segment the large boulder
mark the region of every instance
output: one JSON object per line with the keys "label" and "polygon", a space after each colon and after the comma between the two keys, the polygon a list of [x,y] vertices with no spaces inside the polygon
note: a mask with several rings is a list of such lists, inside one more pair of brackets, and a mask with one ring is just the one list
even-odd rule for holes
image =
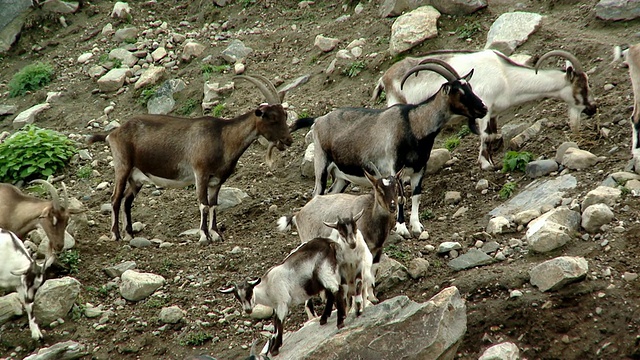
{"label": "large boulder", "polygon": [[391,55],[394,56],[410,49],[417,45],[421,44],[424,40],[436,37],[438,35],[437,22],[441,13],[431,6],[423,6],[401,16],[392,24],[391,35],[389,50]]}
{"label": "large boulder", "polygon": [[297,359],[301,360],[326,359],[352,359],[356,353],[360,358],[384,360],[393,359],[454,359],[459,345],[466,331],[466,305],[456,287],[450,287],[443,290],[425,303],[415,303],[405,296],[398,296],[374,306],[368,306],[360,317],[349,318],[343,329],[337,329],[333,321],[324,326],[320,326],[317,320],[310,321],[301,329],[294,333],[286,334],[277,359]]}
{"label": "large boulder", "polygon": [[120,293],[122,297],[130,301],[139,301],[144,299],[161,287],[165,282],[164,277],[154,274],[137,272],[133,270],[126,270],[121,277],[122,281],[120,285]]}
{"label": "large boulder", "polygon": [[34,313],[39,323],[47,324],[59,318],[63,318],[69,313],[80,293],[82,286],[80,282],[74,278],[70,277],[65,277],[58,279],[51,279],[46,281],[37,291],[34,300]]}
{"label": "large boulder", "polygon": [[485,49],[489,48],[499,50],[507,55],[511,55],[515,51],[516,47],[522,44],[528,39],[529,35],[535,32],[539,27],[542,20],[542,16],[536,13],[520,12],[511,12],[500,15],[491,26],[487,36],[487,40],[485,45]]}
{"label": "large boulder", "polygon": [[542,292],[557,290],[570,283],[584,279],[588,271],[588,263],[583,257],[576,257],[562,256],[544,262],[536,266],[529,271],[530,279],[530,283],[538,288]]}

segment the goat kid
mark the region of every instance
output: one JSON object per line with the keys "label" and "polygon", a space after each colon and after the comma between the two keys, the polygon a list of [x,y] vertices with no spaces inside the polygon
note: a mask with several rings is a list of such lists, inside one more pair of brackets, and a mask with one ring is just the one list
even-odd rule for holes
{"label": "goat kid", "polygon": [[0,228],[0,288],[10,290],[16,290],[18,294],[20,301],[28,316],[29,326],[31,333],[31,337],[36,340],[41,340],[43,336],[37,324],[33,311],[33,302],[37,291],[44,281],[44,272],[51,264],[53,257],[48,257],[42,265],[38,265],[28,252],[23,243],[16,235],[10,231]]}
{"label": "goat kid", "polygon": [[58,192],[52,184],[43,180],[35,180],[31,182],[43,185],[48,191],[52,200],[45,200],[24,194],[15,186],[0,182],[0,227],[16,234],[22,240],[40,224],[49,240],[47,259],[53,257],[50,261],[55,260],[55,254],[63,250],[64,244],[65,230],[71,215],[80,212],[75,210],[70,210],[66,186],[62,183],[64,202],[61,202]]}
{"label": "goat kid", "polygon": [[[409,79],[403,85],[403,77],[409,69],[434,59],[441,59],[462,74],[474,68],[474,78],[471,82],[478,97],[484,102],[488,109],[487,114],[479,119],[480,145],[478,160],[483,170],[490,170],[495,168],[492,158],[492,153],[503,144],[501,137],[497,132],[497,116],[508,109],[530,101],[552,98],[562,100],[568,104],[569,125],[574,132],[579,132],[581,112],[590,117],[596,113],[597,107],[592,98],[588,82],[588,77],[577,58],[570,53],[562,50],[554,50],[543,54],[532,68],[515,62],[496,50],[488,50],[474,51],[440,50],[431,52],[420,58],[408,57],[392,65],[379,80],[373,92],[372,101],[376,100],[384,89],[388,105],[418,103],[432,96],[440,87],[441,81],[432,74],[424,73]],[[539,69],[544,60],[556,56],[566,59],[568,63],[565,70],[547,69]]]}
{"label": "goat kid", "polygon": [[629,74],[632,85],[633,93],[634,97],[633,110],[631,117],[632,136],[631,143],[631,149],[632,157],[629,168],[640,174],[640,44],[630,46],[630,47],[622,52],[619,46],[614,48],[614,62],[623,57],[629,69]]}
{"label": "goat kid", "polygon": [[[333,194],[316,196],[294,215],[284,216],[278,220],[278,231],[286,231],[290,229],[293,222],[302,241],[316,237],[330,237],[335,238],[335,234],[320,220],[330,218],[334,216],[345,217],[361,211],[363,215],[356,220],[356,228],[362,235],[368,249],[366,256],[371,256],[371,260],[365,259],[364,267],[372,269],[364,274],[365,299],[373,303],[378,302],[373,292],[376,269],[381,257],[384,244],[394,226],[396,217],[398,192],[401,188],[401,171],[394,176],[382,177],[379,173],[374,177],[365,170],[364,174],[373,189],[371,193],[362,195],[342,194]],[[372,265],[366,265],[369,261]]]}
{"label": "goat kid", "polygon": [[239,76],[235,78],[251,81],[263,94],[268,102],[249,112],[232,119],[208,117],[189,119],[163,115],[144,115],[136,116],[107,135],[94,135],[89,140],[90,144],[97,141],[108,141],[114,158],[115,184],[112,196],[112,236],[114,240],[120,240],[119,215],[121,203],[124,197],[125,228],[128,238],[133,235],[131,215],[132,204],[143,183],[149,182],[166,187],[183,187],[195,183],[200,213],[200,243],[204,244],[223,238],[217,226],[216,213],[219,192],[222,185],[232,173],[240,156],[261,135],[271,142],[267,154],[268,163],[274,146],[283,151],[293,141],[286,124],[287,114],[281,104],[281,98],[273,85],[265,77],[257,76],[263,83],[250,76]]}
{"label": "goat kid", "polygon": [[224,289],[219,289],[223,293],[232,293],[241,304],[245,312],[250,314],[257,303],[274,308],[275,333],[270,341],[269,351],[273,356],[277,355],[282,344],[283,330],[283,323],[288,314],[290,307],[300,304],[323,291],[327,299],[326,306],[320,320],[321,326],[326,323],[335,302],[338,310],[337,328],[343,328],[345,316],[345,305],[343,289],[338,268],[338,254],[340,247],[336,241],[326,238],[315,238],[302,244],[288,255],[282,264],[271,268],[261,278],[251,279]]}
{"label": "goat kid", "polygon": [[[424,229],[419,220],[419,202],[422,189],[421,184],[435,138],[453,115],[467,116],[469,128],[478,135],[474,119],[485,117],[487,109],[481,99],[476,96],[468,82],[473,77],[474,69],[463,77],[439,64],[423,64],[410,69],[404,77],[423,70],[435,71],[447,80],[434,95],[417,104],[397,104],[385,109],[351,108],[341,108],[315,119],[305,118],[297,120],[289,127],[292,131],[314,124],[313,135],[315,148],[314,161],[315,179],[314,196],[324,194],[328,175],[331,170],[336,177],[331,192],[343,192],[350,181],[364,187],[370,183],[364,178],[363,169],[371,163],[384,175],[394,174],[403,169],[403,180],[407,179],[411,182],[412,196],[412,208],[410,221],[413,235],[419,235]],[[406,237],[411,236],[404,222],[404,212],[401,207],[397,217],[396,232]]]}

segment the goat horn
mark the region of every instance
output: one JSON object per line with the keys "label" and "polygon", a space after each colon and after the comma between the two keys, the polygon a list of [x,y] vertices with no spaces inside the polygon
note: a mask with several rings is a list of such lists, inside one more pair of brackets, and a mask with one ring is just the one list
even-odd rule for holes
{"label": "goat horn", "polygon": [[[236,79],[243,79],[248,81],[255,85],[258,89],[262,92],[266,99],[268,104],[272,105],[281,103],[278,95],[273,84],[269,80],[262,76],[258,75],[255,77],[244,75],[238,75],[233,78]],[[257,80],[260,79],[265,82]]]}
{"label": "goat horn", "polygon": [[425,64],[421,65],[418,65],[407,71],[403,78],[401,82],[401,91],[404,84],[408,77],[414,73],[424,70],[428,70],[433,71],[439,74],[449,81],[449,82],[454,81],[460,79],[446,69],[447,68],[433,64]]}
{"label": "goat horn", "polygon": [[440,65],[452,73],[458,80],[460,77],[458,73],[450,64],[445,61],[441,59],[435,58],[427,58],[422,60],[421,60],[418,65],[421,65],[431,63],[439,64]]}
{"label": "goat horn", "polygon": [[42,185],[47,189],[51,196],[54,209],[56,210],[60,209],[60,201],[58,193],[54,186],[50,183],[44,180],[38,179],[31,181],[31,183],[38,183]]}
{"label": "goat horn", "polygon": [[371,161],[369,161],[369,165],[374,171],[375,175],[378,179],[382,178],[382,176],[379,170],[375,164]]}
{"label": "goat horn", "polygon": [[269,79],[262,75],[257,74],[253,76],[262,81],[273,94],[279,99],[278,103],[282,103],[283,100],[286,93],[279,93],[275,86]]}
{"label": "goat horn", "polygon": [[566,51],[562,50],[553,50],[546,53],[539,58],[535,65],[535,72],[537,73],[542,62],[546,59],[553,56],[557,56],[565,59],[571,62],[576,72],[582,73],[583,69],[581,64],[577,58],[572,54]]}
{"label": "goat horn", "polygon": [[69,197],[68,195],[66,186],[64,182],[60,183],[62,184],[63,193],[64,197],[64,201],[63,206],[65,209],[69,207]]}

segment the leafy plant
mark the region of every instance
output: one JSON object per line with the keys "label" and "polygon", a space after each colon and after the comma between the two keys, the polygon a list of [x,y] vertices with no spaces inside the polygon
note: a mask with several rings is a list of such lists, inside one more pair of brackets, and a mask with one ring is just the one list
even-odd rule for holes
{"label": "leafy plant", "polygon": [[467,126],[469,125],[463,125],[456,135],[457,137],[461,139],[471,134],[471,129]]}
{"label": "leafy plant", "polygon": [[77,274],[79,269],[80,257],[79,252],[75,249],[70,249],[61,253],[58,257],[58,262],[68,269],[71,274]]}
{"label": "leafy plant", "polygon": [[452,151],[457,147],[459,146],[460,142],[460,138],[456,135],[450,137],[445,140],[444,146],[447,150]]}
{"label": "leafy plant", "polygon": [[508,151],[505,155],[503,161],[503,165],[502,172],[504,173],[513,171],[517,171],[524,172],[527,164],[533,159],[533,155],[531,153],[527,152]]}
{"label": "leafy plant", "polygon": [[391,244],[393,245],[388,245],[385,249],[385,253],[386,253],[391,257],[397,260],[409,260],[411,255],[407,252],[400,249],[395,245]]}
{"label": "leafy plant", "polygon": [[144,304],[145,307],[150,308],[160,308],[166,305],[166,301],[164,298],[154,297],[150,297]]}
{"label": "leafy plant", "polygon": [[20,180],[26,181],[37,178],[45,178],[63,169],[77,150],[75,143],[62,134],[52,130],[42,129],[30,124],[26,126],[0,144],[0,182],[9,182],[14,183]]}
{"label": "leafy plant", "polygon": [[109,55],[105,53],[99,56],[98,61],[101,64],[103,64],[109,61]]}
{"label": "leafy plant", "polygon": [[434,218],[435,216],[431,210],[430,209],[426,209],[421,212],[420,211],[420,216],[419,216],[421,220],[428,220]]}
{"label": "leafy plant", "polygon": [[201,71],[205,80],[205,81],[210,79],[212,73],[223,73],[230,70],[231,66],[226,64],[222,65],[218,65],[204,64],[201,67]]}
{"label": "leafy plant", "polygon": [[352,62],[343,72],[344,75],[349,77],[352,78],[356,76],[363,70],[366,68],[366,64],[362,61],[355,61],[357,62]]}
{"label": "leafy plant", "polygon": [[203,331],[196,332],[192,332],[187,335],[184,339],[180,340],[180,344],[183,346],[198,346],[202,345],[207,341],[212,339],[213,337],[211,334]]}
{"label": "leafy plant", "polygon": [[470,38],[480,32],[482,28],[479,22],[473,22],[469,23],[467,22],[457,28],[455,32],[456,32],[458,38],[463,40],[466,39]]}
{"label": "leafy plant", "polygon": [[176,110],[176,113],[180,115],[189,115],[195,109],[198,104],[198,100],[191,98],[190,97],[181,107]]}
{"label": "leafy plant", "polygon": [[88,179],[91,175],[93,170],[91,166],[87,164],[79,168],[76,173],[76,176],[81,179]]}
{"label": "leafy plant", "polygon": [[310,115],[308,111],[304,110],[298,115],[298,119],[301,119],[310,117]]}
{"label": "leafy plant", "polygon": [[115,58],[111,60],[113,64],[113,68],[120,68],[122,65],[122,60],[120,59]]}
{"label": "leafy plant", "polygon": [[376,99],[376,104],[380,104],[386,102],[386,91],[382,90],[380,94],[377,100]]}
{"label": "leafy plant", "polygon": [[508,182],[500,189],[499,194],[500,198],[504,200],[510,198],[513,194],[517,187],[517,183],[515,182]]}
{"label": "leafy plant", "polygon": [[14,75],[8,85],[10,98],[23,95],[30,91],[35,91],[45,86],[51,82],[53,78],[54,70],[52,66],[45,63],[38,62],[36,63],[30,64],[22,68],[19,72]]}
{"label": "leafy plant", "polygon": [[220,103],[215,106],[212,111],[212,116],[215,117],[221,117],[225,107],[224,103]]}
{"label": "leafy plant", "polygon": [[145,106],[151,97],[153,97],[156,93],[158,86],[152,86],[150,87],[146,87],[141,90],[138,97],[138,103],[141,105]]}
{"label": "leafy plant", "polygon": [[95,292],[103,297],[107,297],[108,295],[108,289],[104,285],[99,288],[97,288],[92,286],[88,286],[87,285],[86,290],[91,292]]}

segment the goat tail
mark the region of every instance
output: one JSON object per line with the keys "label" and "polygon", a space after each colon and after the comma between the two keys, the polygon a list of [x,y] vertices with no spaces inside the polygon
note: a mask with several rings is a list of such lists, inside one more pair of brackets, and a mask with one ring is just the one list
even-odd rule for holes
{"label": "goat tail", "polygon": [[384,85],[381,77],[378,81],[375,88],[374,88],[370,102],[371,101],[372,103],[376,103],[377,100],[381,95],[384,90]]}
{"label": "goat tail", "polygon": [[299,129],[304,128],[311,127],[314,123],[316,119],[316,118],[307,117],[305,118],[301,118],[294,121],[289,127],[290,132],[293,132]]}
{"label": "goat tail", "polygon": [[90,145],[96,142],[105,142],[108,134],[95,134],[90,136],[89,136],[86,141],[87,141],[87,144]]}
{"label": "goat tail", "polygon": [[293,215],[286,215],[281,217],[280,217],[277,222],[278,225],[277,230],[281,232],[289,231],[291,229],[291,225],[293,221]]}

